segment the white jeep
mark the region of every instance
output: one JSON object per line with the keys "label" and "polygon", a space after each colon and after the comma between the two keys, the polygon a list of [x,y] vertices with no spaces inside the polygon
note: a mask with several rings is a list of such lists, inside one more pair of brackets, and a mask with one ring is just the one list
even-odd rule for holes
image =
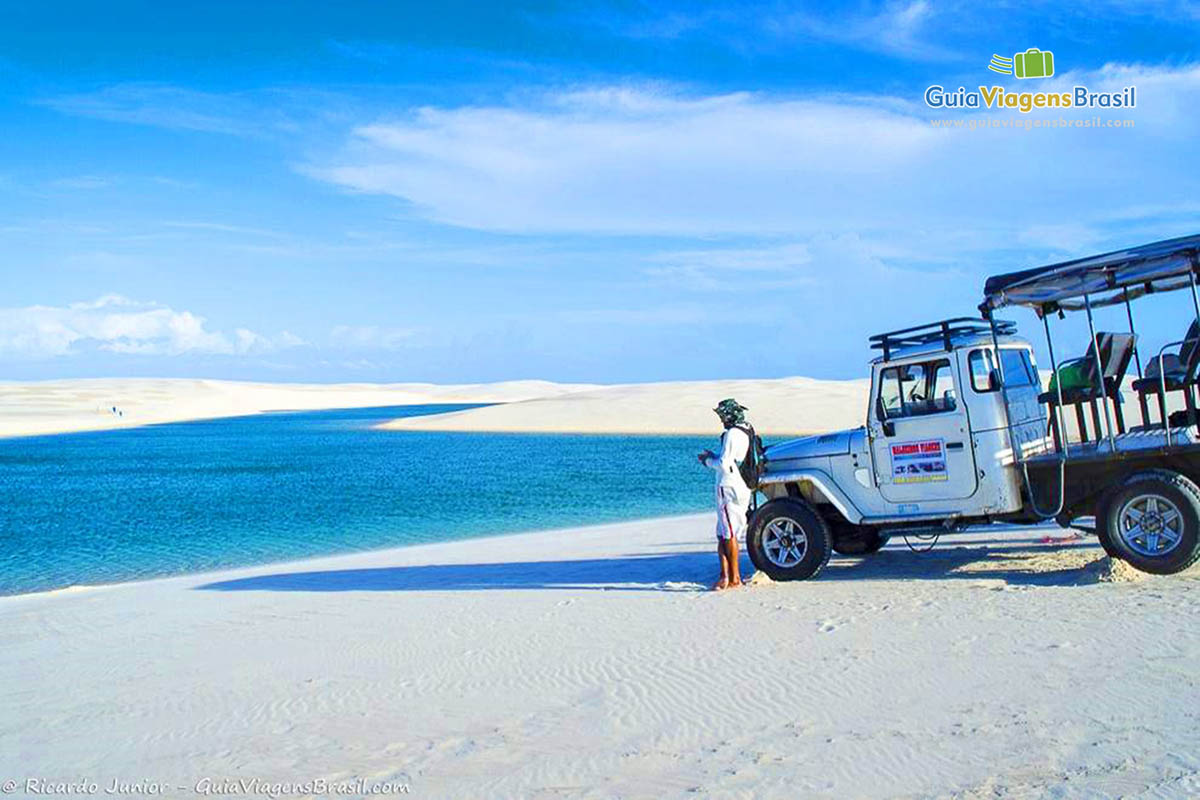
{"label": "white jeep", "polygon": [[[1200,300],[1195,293],[1200,266],[1200,235],[990,278],[979,317],[951,319],[870,337],[880,356],[871,363],[871,392],[864,427],[779,443],[766,448],[756,488],[767,498],[751,515],[746,546],[756,566],[778,581],[815,577],[834,551],[851,556],[877,552],[893,534],[927,536],[997,523],[1080,525],[1096,533],[1107,552],[1145,571],[1174,574],[1200,559],[1200,420],[1194,394],[1200,379]],[[1197,320],[1185,339],[1165,345],[1144,363],[1136,348],[1131,301],[1145,295],[1191,287]],[[1015,324],[995,319],[993,310],[1010,305],[1030,306],[1045,323],[1054,382],[1044,390],[1030,343],[1016,334]],[[1049,335],[1049,316],[1077,310],[1086,311],[1093,344],[1083,358],[1058,365]],[[1131,328],[1127,334],[1095,331],[1092,308],[1125,303]],[[1142,424],[1127,429],[1121,405],[1130,360],[1138,367],[1132,386],[1140,401]],[[1186,411],[1168,413],[1176,394],[1185,399]],[[1074,409],[1073,438],[1065,414]]]}

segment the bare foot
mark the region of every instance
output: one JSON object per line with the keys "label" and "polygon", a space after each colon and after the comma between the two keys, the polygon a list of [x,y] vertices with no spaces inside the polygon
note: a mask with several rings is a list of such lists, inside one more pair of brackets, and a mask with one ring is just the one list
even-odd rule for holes
{"label": "bare foot", "polygon": [[720,591],[725,589],[729,587],[728,580],[723,576],[714,584],[713,589],[715,591]]}
{"label": "bare foot", "polygon": [[734,576],[729,583],[729,588],[737,588],[743,586],[743,583],[739,576]]}

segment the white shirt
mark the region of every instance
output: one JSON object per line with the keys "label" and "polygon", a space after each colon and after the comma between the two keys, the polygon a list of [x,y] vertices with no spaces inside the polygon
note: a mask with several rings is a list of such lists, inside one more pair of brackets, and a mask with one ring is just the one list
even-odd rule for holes
{"label": "white shirt", "polygon": [[732,487],[741,502],[749,502],[751,494],[740,473],[738,463],[747,457],[750,445],[749,436],[741,429],[734,427],[726,429],[722,436],[720,453],[705,459],[704,465],[717,472],[717,487]]}

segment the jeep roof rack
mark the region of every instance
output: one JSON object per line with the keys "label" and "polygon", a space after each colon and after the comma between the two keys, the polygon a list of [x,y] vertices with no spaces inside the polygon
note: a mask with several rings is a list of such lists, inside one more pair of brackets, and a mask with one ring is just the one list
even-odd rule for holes
{"label": "jeep roof rack", "polygon": [[[944,350],[950,351],[956,339],[971,335],[991,334],[992,328],[986,320],[968,317],[958,317],[875,335],[869,338],[871,348],[881,350],[885,360],[890,359],[894,351],[900,348],[922,346],[940,342]],[[1016,324],[1010,321],[996,320],[996,335],[1010,335],[1016,333]]]}

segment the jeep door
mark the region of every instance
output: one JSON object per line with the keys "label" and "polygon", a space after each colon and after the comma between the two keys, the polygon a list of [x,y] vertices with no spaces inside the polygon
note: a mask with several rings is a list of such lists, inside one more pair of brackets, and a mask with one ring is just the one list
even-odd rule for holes
{"label": "jeep door", "polygon": [[881,495],[888,503],[913,504],[970,497],[976,490],[978,481],[966,406],[961,400],[961,391],[950,353],[923,360],[879,366],[875,373],[870,431],[873,463]]}

